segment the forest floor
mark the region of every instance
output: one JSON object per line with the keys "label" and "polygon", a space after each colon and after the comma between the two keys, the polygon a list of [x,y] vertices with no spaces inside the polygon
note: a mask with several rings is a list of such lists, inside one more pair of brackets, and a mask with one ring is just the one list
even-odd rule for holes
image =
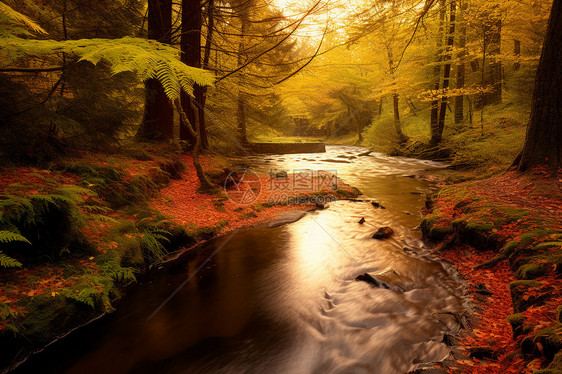
{"label": "forest floor", "polygon": [[299,175],[276,175],[229,173],[238,167],[221,157],[203,156],[201,161],[209,178],[219,187],[214,195],[197,193],[199,183],[191,156],[168,146],[142,145],[112,154],[78,152],[72,157],[40,167],[10,165],[0,169],[0,321],[0,369],[9,367],[68,331],[112,310],[124,287],[135,280],[135,275],[167,260],[169,256],[187,250],[228,231],[268,222],[285,211],[315,209],[317,202],[358,196],[358,192],[333,176],[315,176],[314,189],[304,193],[290,188],[290,183],[299,179]]}
{"label": "forest floor", "polygon": [[463,179],[470,179],[464,182],[444,186],[432,203],[422,225],[425,236],[437,242],[434,252],[452,264],[467,281],[471,298],[476,310],[471,317],[471,326],[456,343],[461,348],[454,360],[436,366],[442,373],[533,373],[550,374],[561,373],[562,364],[562,261],[562,171],[553,174],[547,169],[539,167],[528,173],[506,172],[480,180],[471,179],[475,174],[466,173]]}

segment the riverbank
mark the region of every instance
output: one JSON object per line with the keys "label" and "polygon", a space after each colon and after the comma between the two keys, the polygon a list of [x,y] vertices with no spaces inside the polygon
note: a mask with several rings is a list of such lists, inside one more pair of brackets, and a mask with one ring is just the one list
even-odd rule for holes
{"label": "riverbank", "polygon": [[[355,197],[358,192],[331,175],[304,176],[279,173],[272,175],[254,174],[252,179],[240,172],[231,174],[231,170],[244,165],[234,165],[219,157],[202,157],[202,164],[213,182],[221,186],[227,184],[231,189],[211,195],[197,193],[198,181],[191,157],[172,147],[145,145],[124,149],[115,154],[79,153],[71,159],[38,167],[4,167],[0,172],[0,348],[3,352],[0,367],[9,368],[64,334],[81,325],[112,311],[127,285],[135,281],[135,276],[192,247],[232,230],[270,221],[282,212],[298,209],[313,209],[331,199]],[[316,188],[303,191],[286,187],[304,179],[312,183]],[[251,200],[241,200],[248,192]]]}
{"label": "riverbank", "polygon": [[447,373],[524,373],[549,374],[560,373],[562,369],[562,327],[561,323],[562,301],[562,217],[562,173],[553,174],[547,169],[538,168],[526,174],[507,172],[483,179],[466,181],[445,186],[433,200],[427,202],[427,215],[421,225],[425,237],[436,242],[434,252],[454,265],[457,270],[468,281],[470,296],[476,308],[472,327],[457,341],[462,353],[452,361],[437,366]]}

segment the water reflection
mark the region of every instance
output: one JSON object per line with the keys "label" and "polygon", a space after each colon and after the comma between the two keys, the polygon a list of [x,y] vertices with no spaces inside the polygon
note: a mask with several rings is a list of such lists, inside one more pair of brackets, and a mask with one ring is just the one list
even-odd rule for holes
{"label": "water reflection", "polygon": [[[101,327],[95,336],[76,336],[32,361],[25,369],[56,373],[382,373],[403,373],[414,368],[416,362],[439,360],[447,354],[447,347],[440,341],[449,327],[440,316],[444,312],[461,312],[465,309],[463,291],[450,269],[426,255],[418,232],[412,230],[419,222],[419,217],[404,212],[416,212],[423,203],[423,196],[410,193],[427,190],[429,184],[418,179],[404,177],[438,165],[423,162],[377,157],[364,157],[338,167],[338,174],[369,196],[381,200],[388,209],[376,209],[367,202],[336,201],[327,210],[310,213],[297,223],[271,229],[262,227],[238,232],[230,238],[222,238],[210,244],[182,266],[165,270],[129,293],[115,316]],[[257,167],[308,168],[330,169],[333,163],[320,161],[324,158],[358,153],[356,148],[329,147],[329,155],[295,155],[251,160]],[[402,292],[376,288],[353,279],[364,271],[380,275]],[[216,255],[148,322],[148,317],[218,248]],[[373,240],[370,235],[380,226],[392,226],[396,235],[385,241]],[[79,349],[77,343],[87,339],[92,343],[87,348]],[[367,221],[363,224],[357,224],[363,216]]]}

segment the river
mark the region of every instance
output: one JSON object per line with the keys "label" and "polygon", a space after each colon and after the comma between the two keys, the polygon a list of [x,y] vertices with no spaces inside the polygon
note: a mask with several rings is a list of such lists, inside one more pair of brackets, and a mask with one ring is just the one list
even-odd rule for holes
{"label": "river", "polygon": [[[431,257],[417,229],[426,192],[435,186],[428,179],[443,172],[443,165],[435,162],[390,157],[379,154],[355,157],[366,149],[346,146],[329,146],[326,153],[251,157],[246,159],[254,169],[263,171],[277,169],[289,171],[307,169],[334,171],[346,182],[359,188],[367,199],[375,199],[387,209],[374,208],[369,202],[336,201],[324,210],[310,212],[298,222],[276,228],[258,227],[241,230],[215,240],[199,249],[183,263],[150,274],[128,292],[113,315],[78,332],[51,347],[22,366],[20,372],[70,373],[406,373],[424,363],[442,360],[450,353],[442,337],[459,329],[454,314],[461,315],[467,308],[463,284],[451,267]],[[363,272],[381,276],[391,285],[391,289],[378,288],[354,278]],[[391,226],[396,233],[385,241],[371,239],[372,235],[380,226]],[[366,223],[358,223],[364,216]]]}

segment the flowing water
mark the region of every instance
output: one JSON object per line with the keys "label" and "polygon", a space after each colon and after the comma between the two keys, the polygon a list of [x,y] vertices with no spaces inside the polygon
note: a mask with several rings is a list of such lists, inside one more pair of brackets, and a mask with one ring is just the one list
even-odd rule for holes
{"label": "flowing water", "polygon": [[[427,252],[416,228],[420,221],[419,211],[432,184],[427,178],[411,177],[439,175],[442,165],[432,162],[389,157],[378,154],[354,158],[364,148],[331,146],[322,154],[290,155],[252,157],[247,160],[253,167],[262,171],[277,169],[289,170],[318,169],[335,171],[346,182],[359,188],[366,197],[380,201],[387,209],[376,209],[368,202],[339,201],[330,204],[328,209],[311,212],[298,222],[275,228],[259,227],[242,230],[218,239],[198,250],[184,263],[152,274],[127,293],[116,313],[107,320],[91,326],[39,355],[23,366],[23,370],[60,373],[407,373],[421,363],[441,360],[448,355],[448,348],[442,341],[444,335],[458,328],[454,313],[461,314],[467,309],[462,284],[450,267],[432,258]],[[391,285],[391,289],[378,288],[353,279],[364,271],[379,276]],[[371,239],[372,234],[381,226],[392,226],[396,235],[385,241]],[[363,225],[357,222],[363,217],[367,220]]]}

